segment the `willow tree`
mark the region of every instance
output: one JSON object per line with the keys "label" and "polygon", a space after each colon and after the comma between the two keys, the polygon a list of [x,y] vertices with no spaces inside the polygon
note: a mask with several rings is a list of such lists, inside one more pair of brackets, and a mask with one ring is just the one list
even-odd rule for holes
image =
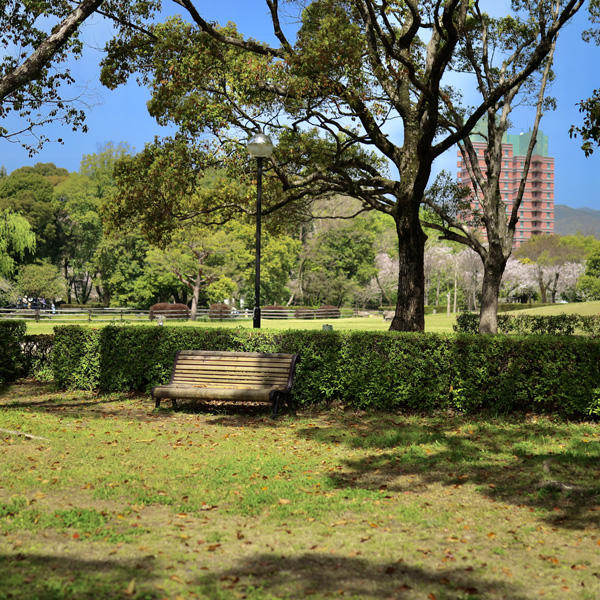
{"label": "willow tree", "polygon": [[[223,26],[206,21],[193,0],[177,0],[185,15],[158,22],[159,0],[129,2],[130,19],[138,19],[136,28],[124,26],[109,44],[101,81],[113,88],[135,76],[152,91],[149,110],[159,123],[177,125],[180,137],[190,143],[210,145],[201,135],[212,134],[211,156],[242,154],[244,141],[250,133],[262,129],[276,139],[277,147],[266,173],[274,192],[267,210],[305,198],[341,194],[359,199],[366,207],[391,215],[395,221],[399,252],[397,305],[390,329],[414,331],[424,329],[424,283],[423,262],[426,237],[419,222],[419,209],[430,177],[433,161],[457,142],[466,137],[489,107],[526,79],[542,64],[559,30],[581,3],[577,0],[569,0],[534,38],[529,60],[518,72],[493,86],[485,99],[466,113],[462,123],[453,131],[442,135],[443,118],[447,111],[446,98],[456,97],[457,92],[445,84],[445,78],[456,65],[461,44],[479,24],[479,0],[316,0],[306,3],[284,3],[290,20],[284,23],[279,0],[264,0],[273,33],[272,42],[260,41],[239,32],[234,23]],[[161,228],[165,228],[172,210],[167,200],[160,198]],[[114,213],[117,219],[133,214],[124,195]],[[518,12],[521,3],[515,0],[513,9]],[[199,178],[204,166],[197,164]]]}

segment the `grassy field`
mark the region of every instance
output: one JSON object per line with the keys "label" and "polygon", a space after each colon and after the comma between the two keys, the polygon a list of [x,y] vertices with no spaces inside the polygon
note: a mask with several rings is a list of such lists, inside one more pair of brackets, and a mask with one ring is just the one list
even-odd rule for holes
{"label": "grassy field", "polygon": [[[373,331],[383,331],[389,329],[389,321],[385,321],[380,315],[361,318],[349,318],[326,320],[288,319],[280,320],[262,319],[262,329],[321,329],[324,323],[332,324],[335,329],[342,330]],[[573,314],[591,315],[600,314],[600,302],[588,302],[584,303],[558,304],[552,306],[514,311],[510,314],[520,314],[553,315],[562,313]],[[28,321],[27,326],[27,334],[51,334],[55,325],[60,325],[77,323],[85,326],[102,327],[110,322],[104,321],[88,321],[86,317],[78,321],[73,319],[62,321],[55,319],[40,322]],[[425,316],[425,330],[429,332],[442,333],[451,333],[456,320],[455,315],[437,314]],[[252,328],[252,320],[207,322],[175,321],[167,321],[169,326],[228,327]],[[113,324],[148,325],[151,321],[121,321],[117,319]]]}
{"label": "grassy field", "polygon": [[[276,320],[264,319],[261,324],[263,329],[321,329],[324,324],[330,324],[337,330],[376,331],[384,331],[389,329],[390,323],[379,316],[352,318],[346,318],[327,320],[287,319]],[[27,334],[51,334],[55,325],[78,324],[85,326],[101,327],[111,323],[106,321],[92,321],[82,320],[78,322],[73,320],[63,321],[54,319],[40,322],[27,321]],[[252,320],[228,321],[200,321],[196,322],[171,320],[166,323],[170,326],[227,327],[233,327],[252,328]],[[455,322],[455,315],[437,314],[426,316],[426,331],[435,332],[452,332],[452,327]],[[156,325],[152,321],[123,321],[115,320],[113,324],[119,325],[124,323],[130,325]]]}
{"label": "grassy field", "polygon": [[202,410],[186,404],[181,411],[155,410],[149,397],[98,396],[85,392],[55,392],[49,384],[23,382],[0,389],[0,532],[0,597],[49,600],[93,598],[251,600],[321,598],[452,600],[598,599],[600,595],[600,426],[596,423],[569,423],[535,416],[501,419],[444,414],[437,417],[340,412],[306,413],[273,421],[257,408],[238,407],[236,412]]}

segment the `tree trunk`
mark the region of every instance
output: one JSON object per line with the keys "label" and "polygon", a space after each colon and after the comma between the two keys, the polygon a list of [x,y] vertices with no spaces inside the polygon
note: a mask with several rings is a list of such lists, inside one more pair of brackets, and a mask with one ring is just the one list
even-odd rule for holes
{"label": "tree trunk", "polygon": [[503,255],[501,250],[495,251],[491,248],[484,262],[484,271],[480,313],[479,332],[493,334],[497,333],[497,322],[498,300],[502,278],[507,260]]}
{"label": "tree trunk", "polygon": [[457,310],[457,276],[458,278],[456,267],[455,265],[454,276],[454,286],[453,307],[453,313],[456,314]]}
{"label": "tree trunk", "polygon": [[555,275],[552,289],[551,290],[551,302],[554,304],[556,302],[556,298],[558,282],[560,273],[558,271]]}
{"label": "tree trunk", "polygon": [[543,303],[547,303],[547,286],[544,281],[543,277],[543,273],[541,269],[538,266],[538,284],[540,289],[541,301]]}
{"label": "tree trunk", "polygon": [[70,279],[68,275],[69,269],[68,261],[66,258],[63,263],[63,274],[65,279],[66,285],[67,303],[72,304],[71,283]]}
{"label": "tree trunk", "polygon": [[202,275],[201,271],[198,271],[192,292],[193,292],[190,314],[190,320],[195,321],[196,319],[198,305],[199,295],[201,287],[202,281]]}
{"label": "tree trunk", "polygon": [[408,208],[402,215],[395,215],[396,227],[398,238],[399,256],[398,295],[395,313],[389,330],[402,331],[424,331],[424,250],[427,237],[421,227],[419,219],[419,206]]}

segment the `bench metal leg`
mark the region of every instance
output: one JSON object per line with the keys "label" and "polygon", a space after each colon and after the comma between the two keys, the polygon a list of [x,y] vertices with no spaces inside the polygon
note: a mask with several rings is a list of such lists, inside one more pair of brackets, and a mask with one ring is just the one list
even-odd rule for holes
{"label": "bench metal leg", "polygon": [[161,399],[162,398],[158,397],[155,400],[155,407],[157,410],[160,406],[160,403]]}
{"label": "bench metal leg", "polygon": [[276,418],[278,414],[279,407],[280,401],[280,393],[278,392],[271,392],[272,408],[273,406],[271,416],[272,418]]}
{"label": "bench metal leg", "polygon": [[178,408],[177,405],[176,399],[174,398],[172,398],[172,407],[175,411]]}

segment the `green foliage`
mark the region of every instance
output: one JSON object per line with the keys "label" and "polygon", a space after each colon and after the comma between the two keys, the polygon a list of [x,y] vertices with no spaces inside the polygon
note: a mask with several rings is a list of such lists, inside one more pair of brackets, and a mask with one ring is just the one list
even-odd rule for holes
{"label": "green foliage", "polygon": [[10,276],[13,272],[15,268],[15,258],[23,259],[26,251],[32,252],[35,250],[36,242],[35,234],[31,230],[29,223],[25,218],[9,209],[0,210],[0,277]]}
{"label": "green foliage", "polygon": [[13,381],[20,375],[23,362],[23,357],[21,345],[24,339],[26,329],[26,325],[25,321],[15,320],[0,320],[0,384],[7,382]]}
{"label": "green foliage", "polygon": [[553,412],[580,417],[596,413],[600,407],[597,390],[600,373],[600,341],[586,338],[538,336],[533,337],[414,334],[359,332],[285,331],[276,332],[178,327],[106,327],[101,330],[91,330],[75,326],[57,327],[53,367],[56,382],[63,388],[98,389],[105,391],[149,391],[151,387],[168,381],[176,351],[187,348],[232,351],[252,351],[298,353],[300,357],[293,392],[300,404],[306,405],[337,400],[350,407],[426,411],[450,408],[467,412],[486,410],[498,412],[520,411]]}
{"label": "green foliage", "polygon": [[[78,95],[72,91],[68,94],[65,89],[75,81],[65,65],[80,57],[83,45],[79,37],[79,26],[102,2],[79,2],[76,11],[72,3],[61,0],[30,0],[24,1],[4,0],[0,13],[0,25],[2,48],[0,59],[0,123],[0,137],[19,142],[32,154],[41,148],[49,139],[47,130],[42,127],[56,121],[68,124],[75,130],[80,129],[85,130],[85,112],[73,97]],[[10,122],[15,131],[6,128]]]}
{"label": "green foliage", "polygon": [[100,356],[98,331],[77,326],[65,326],[58,328],[60,332],[55,337],[52,352],[52,368],[55,381],[59,387],[89,390],[98,388]]}
{"label": "green foliage", "polygon": [[[565,336],[572,335],[578,330],[593,337],[600,337],[600,316],[594,315],[563,314],[555,315],[515,315],[499,314],[498,319],[498,332],[505,334],[528,335],[552,335]],[[479,315],[474,313],[462,313],[457,316],[454,330],[461,333],[477,333],[479,326]]]}
{"label": "green foliage", "polygon": [[20,292],[25,296],[42,297],[53,300],[61,296],[64,292],[64,283],[57,268],[51,264],[41,262],[22,266],[17,280],[17,286]]}

